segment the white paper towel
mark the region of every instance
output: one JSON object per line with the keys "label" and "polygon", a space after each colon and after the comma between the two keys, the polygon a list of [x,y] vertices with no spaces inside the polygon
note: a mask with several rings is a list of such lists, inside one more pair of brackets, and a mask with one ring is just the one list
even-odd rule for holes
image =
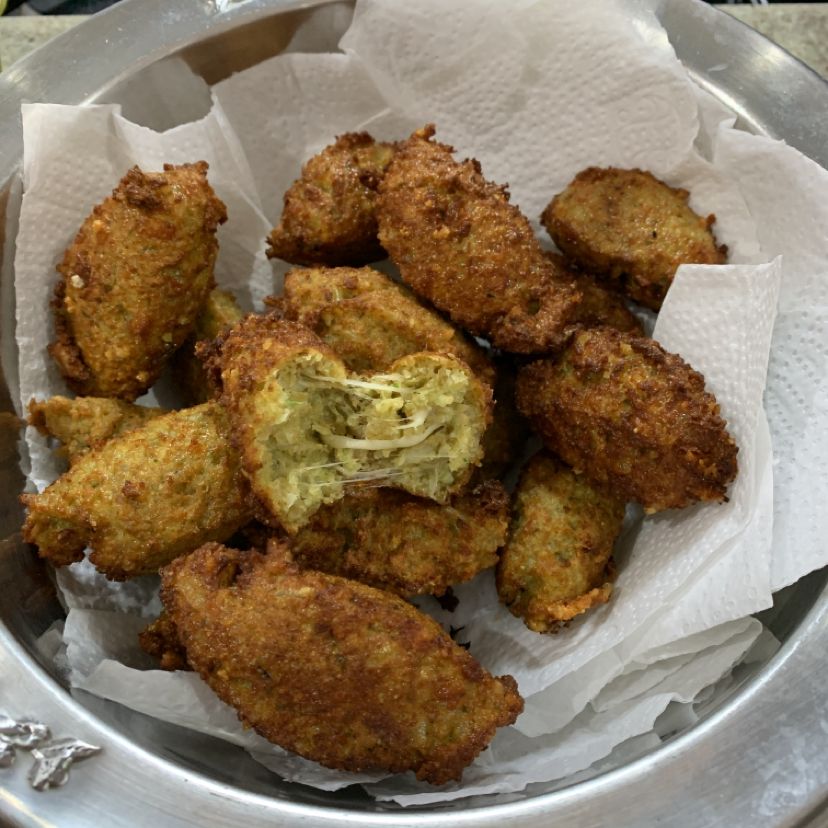
{"label": "white paper towel", "polygon": [[[411,805],[487,792],[510,791],[579,771],[650,728],[671,702],[689,699],[729,670],[759,633],[758,623],[741,617],[769,605],[771,590],[827,563],[821,510],[825,495],[817,473],[826,467],[825,322],[827,173],[783,144],[736,132],[733,114],[691,84],[654,18],[630,18],[623,2],[516,1],[506,17],[496,0],[467,0],[447,6],[434,0],[358,0],[355,23],[342,42],[343,54],[291,54],[275,58],[215,86],[216,107],[205,120],[178,130],[193,130],[200,140],[186,143],[177,131],[152,136],[101,110],[30,110],[28,125],[59,116],[69,132],[100,148],[101,161],[88,154],[76,175],[88,181],[71,223],[54,204],[40,156],[48,157],[64,181],[59,148],[46,130],[27,131],[27,189],[18,241],[21,304],[21,373],[40,394],[61,389],[44,356],[44,304],[28,305],[29,292],[54,281],[53,265],[92,203],[106,193],[133,159],[123,134],[150,139],[160,161],[196,159],[164,154],[196,148],[215,167],[232,159],[245,218],[232,216],[225,233],[242,231],[245,255],[261,265],[261,240],[278,217],[282,195],[305,160],[340,132],[369,127],[379,138],[396,139],[429,120],[437,123],[439,138],[480,159],[487,178],[510,183],[514,201],[535,221],[545,204],[582,167],[599,164],[642,167],[691,192],[691,205],[700,213],[716,212],[716,235],[730,247],[732,266],[682,267],[657,322],[656,337],[704,373],[738,442],[740,472],[727,504],[701,506],[644,520],[635,516],[618,551],[621,570],[614,598],[554,637],[534,635],[498,604],[490,572],[457,589],[460,605],[454,614],[432,610],[441,621],[457,626],[487,669],[515,674],[528,704],[516,727],[503,730],[457,785],[436,792],[403,776],[367,786],[373,795]],[[66,632],[76,685],[145,712],[244,744],[280,775],[330,789],[339,777],[258,741],[255,746],[198,679],[141,670],[128,642],[152,606],[152,583],[113,587],[78,564],[59,576],[71,609]],[[56,217],[67,225],[54,240],[35,236],[35,227]],[[773,351],[766,399],[771,431],[761,406],[772,331]],[[299,38],[310,50],[321,42],[307,29]],[[58,206],[68,200],[58,187],[54,197]],[[99,165],[114,180],[101,183]],[[777,294],[782,310],[774,331]]]}

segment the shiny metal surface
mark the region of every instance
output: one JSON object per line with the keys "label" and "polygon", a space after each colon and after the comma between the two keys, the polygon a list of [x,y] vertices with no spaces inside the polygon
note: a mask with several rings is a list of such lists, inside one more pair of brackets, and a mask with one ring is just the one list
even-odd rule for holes
{"label": "shiny metal surface", "polygon": [[[13,718],[45,721],[56,738],[70,736],[103,748],[103,752],[76,766],[66,787],[39,794],[26,781],[26,762],[0,771],[0,815],[13,825],[26,826],[307,826],[501,826],[619,826],[791,826],[814,823],[828,796],[828,700],[822,676],[828,671],[828,596],[825,573],[815,573],[782,593],[764,619],[785,644],[772,660],[754,672],[745,671],[727,699],[719,699],[700,723],[624,766],[575,784],[531,788],[526,794],[475,798],[428,809],[406,811],[372,802],[356,791],[328,794],[281,782],[236,748],[147,718],[85,694],[69,695],[48,656],[35,652],[34,641],[60,613],[48,575],[19,539],[21,513],[14,496],[24,485],[18,466],[15,422],[0,412],[3,497],[0,518],[0,710]],[[318,2],[249,0],[220,15],[208,0],[126,0],[47,45],[0,76],[0,215],[10,214],[0,224],[3,258],[9,260],[14,236],[16,175],[22,154],[19,104],[25,100],[71,103],[117,99],[138,74],[166,56],[177,54],[210,83],[279,51]],[[827,166],[828,86],[799,62],[751,30],[698,0],[641,1],[639,9],[656,8],[680,57],[700,84],[734,108],[747,128],[784,139]],[[0,290],[3,382],[0,386],[0,411],[10,412],[14,385],[13,300],[6,270]]]}

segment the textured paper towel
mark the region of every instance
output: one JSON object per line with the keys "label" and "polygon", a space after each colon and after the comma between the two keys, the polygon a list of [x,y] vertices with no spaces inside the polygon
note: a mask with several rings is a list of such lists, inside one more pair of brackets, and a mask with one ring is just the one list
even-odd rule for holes
{"label": "textured paper towel", "polygon": [[779,141],[722,129],[715,149],[718,162],[734,170],[757,226],[765,256],[783,255],[785,265],[770,366],[766,405],[774,439],[775,513],[771,583],[774,590],[794,582],[804,573],[826,564],[824,539],[828,536],[828,513],[823,506],[828,500],[828,443],[824,419],[828,413],[828,263],[828,172]]}
{"label": "textured paper towel", "polygon": [[[537,637],[498,605],[490,573],[457,590],[461,605],[454,615],[432,610],[443,622],[462,625],[475,653],[492,672],[512,671],[527,697],[527,711],[514,728],[504,730],[466,774],[464,786],[430,794],[398,777],[371,787],[373,794],[408,803],[520,788],[584,768],[630,738],[647,731],[673,698],[688,698],[729,669],[755,635],[755,622],[732,620],[768,605],[778,553],[770,551],[771,456],[761,401],[777,291],[782,280],[783,314],[774,337],[787,384],[768,390],[774,444],[790,445],[792,456],[810,450],[800,437],[824,415],[818,381],[786,403],[791,410],[774,418],[773,403],[808,377],[812,332],[800,332],[796,323],[816,319],[810,291],[826,234],[815,223],[790,238],[765,226],[760,217],[781,200],[789,215],[812,209],[825,187],[826,173],[784,146],[733,132],[733,115],[690,84],[654,19],[632,22],[622,3],[518,2],[505,22],[497,2],[439,3],[360,0],[355,25],[342,42],[345,55],[284,55],[224,81],[213,90],[247,157],[269,222],[277,220],[281,196],[305,159],[342,131],[368,127],[381,138],[398,138],[427,120],[438,123],[438,137],[481,159],[486,177],[511,184],[513,199],[534,220],[548,200],[578,169],[595,163],[647,167],[673,185],[691,188],[694,209],[717,213],[716,235],[731,247],[732,267],[683,267],[659,318],[656,335],[705,374],[740,445],[740,474],[727,505],[699,507],[645,521],[634,518],[618,553],[621,570],[615,598],[556,637]],[[101,635],[97,659],[77,647],[69,652],[85,687],[171,721],[163,694],[170,678],[151,670],[141,674],[139,699],[130,697],[134,669],[117,663],[118,638]],[[76,596],[69,633],[112,620],[108,610],[136,611],[142,590],[101,601],[93,575],[86,573],[62,584]],[[825,550],[792,524],[783,582],[825,562]],[[793,186],[781,199],[751,167],[753,151],[769,169],[778,158]],[[187,726],[227,730],[226,712],[207,706]],[[302,781],[325,787],[331,775],[310,765]],[[803,515],[814,502],[802,484]],[[794,554],[799,537],[811,544],[802,554]],[[306,31],[308,49],[317,41]]]}

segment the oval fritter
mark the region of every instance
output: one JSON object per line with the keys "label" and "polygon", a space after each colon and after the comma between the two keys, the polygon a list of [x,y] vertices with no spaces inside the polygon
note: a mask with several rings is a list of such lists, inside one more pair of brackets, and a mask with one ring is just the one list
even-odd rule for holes
{"label": "oval fritter", "polygon": [[489,338],[498,348],[519,353],[541,353],[562,346],[581,296],[573,284],[558,281],[526,218],[510,202],[505,188],[486,181],[476,160],[454,161],[452,147],[430,140],[435,128],[427,125],[400,145],[380,186],[377,207],[380,241],[397,267],[405,283],[470,333]]}
{"label": "oval fritter", "polygon": [[223,409],[215,402],[153,418],[141,426],[86,452],[68,471],[41,493],[20,496],[28,512],[23,528],[23,539],[38,546],[39,554],[58,567],[82,560],[85,547],[91,548],[90,561],[112,580],[156,573],[161,566],[209,541],[226,539],[251,518],[238,455],[229,443],[229,422]]}
{"label": "oval fritter", "polygon": [[127,173],[109,198],[93,209],[57,269],[63,278],[58,282],[53,303],[58,338],[48,347],[70,387],[78,394],[135,400],[157,380],[169,356],[185,341],[213,283],[213,269],[218,249],[215,230],[226,218],[225,207],[207,182],[207,162],[179,166],[165,165],[163,172],[144,173],[136,166]]}
{"label": "oval fritter", "polygon": [[513,723],[523,706],[512,677],[493,678],[431,619],[396,595],[331,575],[296,569],[272,545],[268,555],[230,550],[210,543],[189,556],[178,559],[162,571],[162,600],[190,663],[221,699],[235,708],[241,720],[274,743],[328,767],[351,771],[414,771],[418,778],[438,785],[460,777],[463,770],[490,741],[498,727]]}
{"label": "oval fritter", "polygon": [[394,153],[394,145],[375,141],[367,132],[345,134],[305,163],[300,176],[285,193],[283,211],[278,225],[270,232],[267,256],[302,265],[354,265],[382,259],[385,255],[377,239],[377,223],[375,213],[376,189]]}
{"label": "oval fritter", "polygon": [[623,501],[595,487],[546,452],[534,456],[524,470],[514,496],[514,517],[508,542],[502,553],[497,572],[497,587],[500,600],[531,629],[537,632],[556,632],[562,624],[594,606],[607,602],[611,596],[613,574],[611,560],[614,543],[622,528],[625,510]]}
{"label": "oval fritter", "polygon": [[466,581],[497,562],[497,550],[505,543],[509,520],[509,498],[503,486],[495,481],[489,481],[453,498],[446,506],[392,489],[364,489],[354,491],[338,502],[323,507],[292,539],[291,552],[299,566],[349,578],[403,595],[429,594],[442,595],[450,585]]}
{"label": "oval fritter", "polygon": [[541,221],[560,250],[572,261],[586,271],[617,279],[630,298],[654,310],[659,309],[679,265],[683,263],[719,264],[726,261],[727,247],[717,244],[711,229],[715,216],[700,217],[688,207],[689,191],[669,187],[647,171],[591,167],[579,173],[563,192],[554,197],[542,214]]}
{"label": "oval fritter", "polygon": [[738,450],[721,417],[715,397],[705,390],[704,378],[678,356],[665,351],[657,342],[604,327],[580,331],[558,358],[539,360],[521,369],[517,384],[517,404],[553,452],[593,482],[607,485],[612,492],[626,500],[640,502],[649,513],[671,508],[681,508],[696,501],[725,500],[727,486],[736,476]]}

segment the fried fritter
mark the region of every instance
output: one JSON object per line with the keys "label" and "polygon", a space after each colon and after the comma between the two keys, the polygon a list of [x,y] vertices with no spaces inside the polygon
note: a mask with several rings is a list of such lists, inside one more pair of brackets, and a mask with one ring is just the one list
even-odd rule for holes
{"label": "fried fritter", "polygon": [[147,626],[138,636],[141,649],[151,656],[159,660],[161,669],[172,671],[190,669],[186,659],[186,653],[178,638],[178,634],[175,626],[167,612],[162,611],[161,615]]}
{"label": "fried fritter", "polygon": [[726,261],[727,246],[718,245],[711,229],[716,215],[701,218],[688,207],[689,191],[669,187],[647,171],[591,167],[579,173],[563,192],[554,197],[542,214],[541,221],[560,250],[582,269],[618,280],[630,298],[656,311],[660,308],[678,267],[682,263],[720,264]]}
{"label": "fried fritter", "polygon": [[515,512],[509,541],[502,553],[497,572],[497,587],[500,600],[531,629],[537,632],[555,632],[566,622],[594,606],[607,602],[611,596],[613,572],[611,560],[614,543],[622,528],[625,506],[623,501],[595,487],[547,453],[542,452],[533,458],[523,471],[514,499]]}
{"label": "fried fritter", "polygon": [[385,369],[398,358],[409,354],[426,351],[452,354],[467,364],[486,384],[493,385],[495,371],[486,352],[431,309],[424,306],[409,290],[378,271],[367,267],[362,269],[344,268],[322,268],[293,270],[285,277],[283,310],[287,319],[298,321],[311,329],[340,356],[350,371],[376,371]]}
{"label": "fried fritter", "polygon": [[204,370],[200,360],[195,353],[195,344],[200,341],[211,341],[227,331],[242,319],[244,315],[232,293],[214,288],[209,294],[196,319],[193,333],[182,346],[172,357],[171,370],[178,383],[187,402],[192,405],[206,402],[219,396],[221,389],[216,384],[210,374]]}
{"label": "fried fritter", "polygon": [[300,176],[284,194],[284,206],[280,221],[270,234],[267,255],[300,265],[358,265],[384,258],[385,254],[377,239],[377,225],[375,213],[376,190],[394,153],[394,144],[376,142],[367,132],[340,135],[334,143],[306,162]]}
{"label": "fried fritter", "polygon": [[385,373],[349,376],[344,364],[309,328],[271,316],[247,316],[223,340],[210,362],[219,366],[223,388],[222,402],[230,409],[235,437],[252,490],[265,509],[290,533],[296,533],[321,505],[341,499],[347,486],[371,481],[443,502],[466,483],[482,454],[480,440],[490,421],[491,392],[464,363],[446,354],[418,353],[394,361]]}
{"label": "fried fritter", "polygon": [[229,443],[227,415],[217,402],[162,415],[87,452],[61,477],[41,493],[20,496],[28,512],[23,528],[23,539],[38,546],[39,554],[59,567],[82,559],[85,546],[91,547],[90,561],[113,581],[153,573],[174,558],[212,540],[224,540],[251,518],[238,455]]}
{"label": "fried fritter", "polygon": [[509,497],[502,485],[493,480],[455,497],[445,506],[392,489],[363,489],[352,492],[336,503],[323,506],[292,540],[291,552],[299,566],[349,578],[403,595],[429,594],[442,595],[450,585],[465,581],[497,562],[497,550],[505,543],[509,520]]}
{"label": "fried fritter", "polygon": [[493,678],[433,620],[393,594],[335,576],[298,569],[272,546],[267,555],[238,552],[210,543],[189,556],[177,560],[162,571],[162,600],[187,654],[188,662],[223,701],[234,707],[243,722],[274,743],[328,767],[351,771],[414,771],[418,778],[437,785],[460,778],[462,771],[491,740],[497,728],[513,723],[524,706],[511,676]]}
{"label": "fried fritter", "polygon": [[582,300],[574,316],[574,323],[581,327],[591,327],[606,326],[637,335],[643,335],[643,327],[641,323],[626,305],[622,295],[598,283],[595,277],[588,274],[570,269],[561,255],[547,251],[547,256],[554,266],[558,280],[566,282],[573,282],[582,295]]}
{"label": "fried fritter", "polygon": [[626,500],[640,502],[648,513],[687,506],[696,501],[726,500],[726,489],[737,473],[737,446],[727,431],[714,396],[705,390],[704,377],[651,339],[632,336],[607,327],[582,330],[557,358],[539,360],[521,369],[517,382],[517,405],[542,436],[548,448],[585,477]]}
{"label": "fried fritter", "polygon": [[429,124],[400,145],[379,188],[377,207],[380,240],[409,286],[470,333],[489,338],[498,348],[519,353],[541,353],[560,347],[567,339],[567,330],[582,297],[574,285],[558,281],[526,218],[510,203],[507,189],[484,180],[477,160],[454,161],[452,147],[429,140],[435,130]]}
{"label": "fried fritter", "polygon": [[81,395],[116,397],[131,401],[146,391],[159,376],[167,358],[185,341],[213,283],[213,268],[217,253],[216,228],[227,219],[225,208],[207,182],[206,162],[178,166],[164,165],[164,172],[145,173],[136,167],[129,170],[110,197],[92,210],[57,269],[63,278],[57,283],[54,302],[57,340],[48,347],[72,390]]}
{"label": "fried fritter", "polygon": [[134,429],[167,412],[161,408],[140,406],[112,398],[80,397],[72,399],[60,395],[41,402],[32,399],[28,406],[29,415],[28,422],[42,434],[55,438],[63,444],[61,453],[65,455],[71,465],[92,448]]}

